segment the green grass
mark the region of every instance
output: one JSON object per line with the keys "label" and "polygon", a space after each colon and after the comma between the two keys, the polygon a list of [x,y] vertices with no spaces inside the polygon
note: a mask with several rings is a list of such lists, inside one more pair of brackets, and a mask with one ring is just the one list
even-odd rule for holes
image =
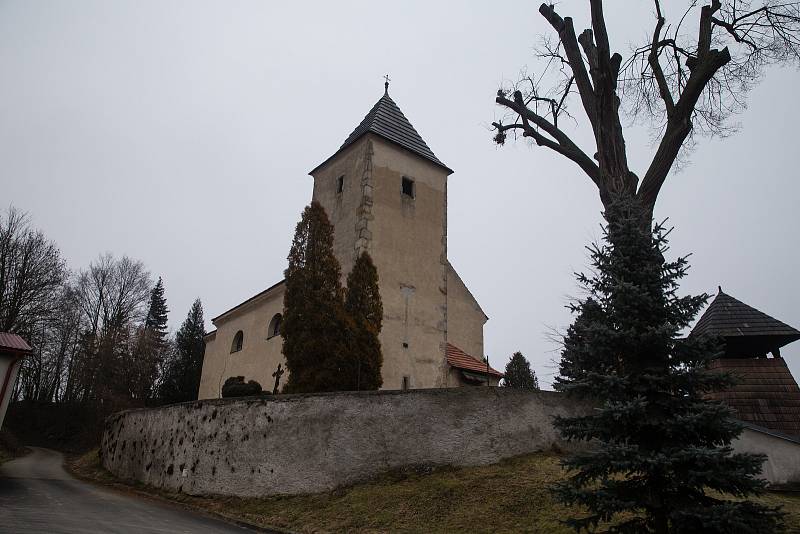
{"label": "green grass", "polygon": [[[561,519],[581,512],[561,505],[553,500],[546,488],[561,476],[557,455],[545,453],[538,453],[512,459],[490,466],[466,468],[443,468],[424,473],[411,471],[387,474],[373,481],[323,494],[246,499],[225,497],[201,498],[152,490],[148,492],[198,508],[268,527],[280,528],[299,533],[350,532],[355,533],[404,532],[446,533],[459,531],[476,532],[530,532],[563,533],[572,532],[560,523]],[[759,499],[771,505],[782,505],[788,514],[787,525],[791,532],[800,531],[800,494],[782,493],[769,493]],[[73,470],[82,476],[106,482],[114,478],[99,466],[96,450],[73,463]]]}

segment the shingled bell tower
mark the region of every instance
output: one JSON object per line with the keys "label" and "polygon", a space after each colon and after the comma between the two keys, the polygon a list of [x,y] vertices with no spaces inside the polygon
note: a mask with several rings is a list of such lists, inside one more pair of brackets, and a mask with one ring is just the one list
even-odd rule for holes
{"label": "shingled bell tower", "polygon": [[711,369],[734,373],[741,381],[730,390],[712,394],[712,398],[722,401],[732,408],[739,419],[747,425],[752,425],[794,437],[800,437],[800,389],[780,353],[782,347],[800,338],[800,331],[746,304],[723,292],[720,287],[718,294],[698,321],[690,335],[708,335],[720,337],[724,343],[724,353],[722,357],[711,362]]}
{"label": "shingled bell tower", "polygon": [[447,178],[453,171],[438,159],[389,95],[387,82],[386,91],[335,153],[310,172],[314,180],[313,198],[323,206],[335,228],[334,248],[345,278],[361,251],[368,251],[376,264],[384,310],[383,328],[380,336],[384,358],[383,373],[384,388],[397,389],[443,387],[446,380],[445,348],[447,340]]}

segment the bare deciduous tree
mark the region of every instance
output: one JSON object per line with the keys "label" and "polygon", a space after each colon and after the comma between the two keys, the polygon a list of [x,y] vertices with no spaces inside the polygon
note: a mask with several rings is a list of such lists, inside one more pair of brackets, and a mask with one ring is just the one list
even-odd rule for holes
{"label": "bare deciduous tree", "polygon": [[56,244],[47,240],[41,232],[31,229],[27,215],[11,207],[4,218],[0,214],[0,331],[9,332],[19,332],[29,336],[36,327],[39,318],[50,315],[55,306],[57,294],[66,276],[66,268]]}
{"label": "bare deciduous tree", "polygon": [[[729,116],[743,108],[745,93],[761,76],[766,66],[778,63],[800,63],[800,2],[775,0],[712,0],[707,6],[693,0],[675,23],[668,23],[659,0],[654,0],[654,23],[647,42],[633,49],[627,59],[619,53],[612,53],[602,0],[589,0],[592,27],[577,35],[571,17],[560,17],[553,5],[542,4],[538,10],[556,32],[558,39],[546,39],[538,54],[546,63],[545,72],[539,77],[524,77],[514,88],[499,90],[495,101],[507,111],[505,121],[494,122],[495,142],[503,144],[509,131],[514,131],[576,163],[596,186],[605,207],[615,197],[639,199],[650,222],[658,194],[681,151],[695,134],[724,135],[730,131]],[[641,179],[629,167],[622,124],[625,115],[633,119],[646,118],[657,134],[657,148]],[[578,146],[559,124],[559,118],[570,115],[570,105],[578,99],[594,135],[595,147],[590,153]],[[696,26],[688,28],[689,21],[696,21]]]}
{"label": "bare deciduous tree", "polygon": [[72,384],[78,391],[72,394],[77,400],[102,399],[110,400],[128,392],[130,381],[134,379],[136,368],[130,357],[132,351],[135,321],[142,320],[152,283],[143,263],[126,257],[118,259],[109,254],[104,254],[78,275],[75,292],[86,326],[82,339],[76,379]]}

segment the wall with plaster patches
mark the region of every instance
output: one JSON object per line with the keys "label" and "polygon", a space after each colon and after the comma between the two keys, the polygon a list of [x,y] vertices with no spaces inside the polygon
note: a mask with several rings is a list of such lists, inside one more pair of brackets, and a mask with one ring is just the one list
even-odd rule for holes
{"label": "wall with plaster patches", "polygon": [[471,388],[291,395],[259,398],[209,400],[118,413],[108,418],[100,449],[103,465],[115,475],[162,488],[198,495],[211,494],[250,496],[320,492],[369,478],[391,469],[421,465],[485,465],[513,456],[556,447],[565,448],[550,423],[553,415],[571,415],[580,412],[580,406],[554,392],[526,392],[503,388],[475,387]]}

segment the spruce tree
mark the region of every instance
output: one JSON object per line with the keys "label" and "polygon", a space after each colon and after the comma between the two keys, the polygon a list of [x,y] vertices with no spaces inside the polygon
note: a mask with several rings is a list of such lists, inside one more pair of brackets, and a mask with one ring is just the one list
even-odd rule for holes
{"label": "spruce tree", "polygon": [[351,322],[350,346],[346,377],[346,388],[353,390],[378,390],[382,384],[381,368],[383,361],[379,336],[382,327],[383,307],[379,291],[377,270],[369,254],[365,251],[360,254],[347,278],[347,289],[345,303],[345,310]]}
{"label": "spruce tree", "polygon": [[503,386],[513,388],[527,390],[539,390],[538,379],[534,371],[530,368],[530,364],[521,352],[517,351],[512,356],[505,368]]}
{"label": "spruce tree", "polygon": [[192,305],[185,320],[175,335],[175,349],[165,366],[158,392],[159,402],[168,403],[182,402],[196,399],[199,387],[205,349],[203,308],[200,299],[196,299]]}
{"label": "spruce tree", "polygon": [[169,343],[167,337],[167,328],[168,310],[164,293],[164,285],[160,277],[151,291],[148,308],[144,323],[137,333],[134,359],[130,368],[126,371],[133,381],[132,395],[142,401],[147,402],[156,394],[158,371],[163,365],[168,353]]}
{"label": "spruce tree", "polygon": [[565,336],[560,377],[556,381],[556,389],[596,404],[594,409],[582,417],[556,418],[555,424],[565,439],[591,442],[586,450],[562,461],[569,477],[553,489],[564,503],[584,505],[589,515],[567,521],[575,530],[592,530],[613,520],[612,532],[695,533],[745,533],[774,532],[780,529],[782,515],[776,510],[744,499],[761,491],[764,483],[756,478],[764,456],[733,453],[730,444],[742,431],[725,405],[705,399],[707,394],[731,386],[731,376],[708,371],[707,362],[719,352],[719,341],[698,336],[681,337],[680,332],[688,326],[709,296],[678,296],[678,287],[688,268],[686,257],[667,262],[662,255],[667,249],[667,232],[662,225],[643,225],[640,207],[631,201],[612,204],[604,213],[607,223],[602,244],[590,248],[593,273],[577,277],[589,296],[575,305],[578,318]]}
{"label": "spruce tree", "polygon": [[150,331],[159,342],[165,342],[167,337],[167,332],[168,310],[164,293],[164,286],[161,276],[151,291],[148,312],[145,321],[145,328]]}
{"label": "spruce tree", "polygon": [[283,391],[292,393],[343,390],[347,389],[346,370],[348,355],[348,335],[353,327],[344,310],[343,291],[341,284],[341,267],[333,252],[333,228],[322,206],[315,201],[305,208],[296,229],[289,256],[285,277],[284,315],[281,324],[281,333],[283,340],[283,352],[290,375]]}

